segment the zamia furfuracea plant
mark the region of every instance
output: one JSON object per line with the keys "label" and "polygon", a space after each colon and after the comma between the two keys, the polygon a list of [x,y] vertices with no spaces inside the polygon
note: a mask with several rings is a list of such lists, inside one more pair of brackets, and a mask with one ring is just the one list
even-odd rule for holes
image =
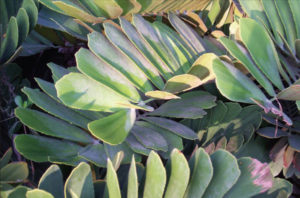
{"label": "zamia furfuracea plant", "polygon": [[198,140],[198,146],[204,147],[208,150],[213,151],[219,149],[225,149],[235,154],[244,148],[249,142],[253,136],[255,131],[259,129],[262,119],[261,108],[256,105],[252,105],[245,107],[241,107],[240,103],[226,102],[218,101],[216,106],[208,110],[206,115],[199,119],[185,119],[180,122],[184,124],[192,129],[197,132]]}
{"label": "zamia furfuracea plant", "polygon": [[[299,22],[300,19],[298,11],[300,7],[300,2],[297,0],[286,0],[288,1],[275,0],[271,1],[267,0],[255,0],[251,1],[243,0],[239,0],[239,1],[244,12],[246,12],[249,17],[264,25],[269,34],[274,42],[275,46],[284,54],[279,54],[280,60],[285,59],[285,55],[292,59],[299,64],[300,58],[300,27]],[[283,64],[286,64],[292,60],[286,59]]]}
{"label": "zamia furfuracea plant", "polygon": [[[123,16],[129,17],[132,14],[153,14],[174,11],[185,12],[183,11],[202,10],[209,5],[208,4],[212,2],[212,0],[193,0],[185,1],[181,0],[177,1],[171,0],[132,0],[128,1],[116,0],[106,0],[104,1],[96,0],[40,0],[41,3],[51,9],[57,12],[74,17],[76,19],[93,24],[98,23],[102,23],[106,19],[114,19]],[[224,1],[229,2],[228,0]]]}
{"label": "zamia furfuracea plant", "polygon": [[21,184],[19,183],[25,182],[29,174],[28,166],[26,162],[22,161],[14,162],[10,162],[13,153],[11,148],[9,148],[4,154],[0,160],[0,196],[2,191],[6,188],[10,188],[10,185],[17,184]]}
{"label": "zamia furfuracea plant", "polygon": [[[226,57],[218,58],[213,61],[213,69],[216,76],[216,85],[222,94],[231,100],[239,102],[250,103],[255,103],[262,107],[267,115],[264,116],[264,119],[277,127],[267,127],[259,130],[258,134],[271,139],[283,138],[274,147],[277,151],[281,150],[285,154],[284,161],[283,156],[271,157],[280,168],[275,171],[275,175],[280,173],[283,168],[291,170],[288,175],[299,174],[299,168],[296,162],[299,158],[298,152],[300,151],[300,139],[298,122],[297,118],[298,112],[297,108],[296,117],[291,117],[285,113],[280,101],[287,100],[291,105],[295,105],[295,101],[300,100],[300,74],[298,58],[292,59],[293,54],[286,56],[277,46],[264,26],[252,19],[248,18],[241,18],[238,22],[238,28],[233,30],[232,38],[223,37],[219,39],[222,44],[228,51],[233,59]],[[245,75],[251,75],[255,82]],[[270,117],[270,113],[276,116]],[[281,118],[282,122],[278,119]]]}
{"label": "zamia furfuracea plant", "polygon": [[[126,197],[135,198],[139,197],[150,198],[169,197],[173,198],[194,197],[229,197],[233,198],[238,197],[243,193],[243,197],[268,196],[278,197],[279,193],[282,197],[287,197],[291,194],[292,188],[291,184],[285,180],[277,178],[273,178],[267,165],[260,162],[252,158],[246,157],[238,159],[225,150],[219,150],[210,155],[201,148],[196,150],[189,162],[180,151],[174,149],[166,166],[164,166],[158,154],[152,151],[149,156],[145,168],[142,164],[136,163],[133,156],[130,166],[119,166],[122,159],[122,152],[118,153],[114,160],[107,159],[107,169],[105,179],[93,179],[91,167],[86,162],[81,162],[78,166],[74,168],[64,184],[62,174],[58,166],[54,165],[50,166],[46,172],[42,176],[36,189],[31,189],[24,186],[20,186],[2,191],[3,198],[19,195],[27,198],[42,197],[69,198],[73,197],[82,198],[101,198],[105,197],[116,198]],[[126,176],[122,175],[125,172],[127,172]]]}
{"label": "zamia furfuracea plant", "polygon": [[[38,162],[49,161],[76,165],[81,161],[88,160],[102,167],[106,165],[105,157],[113,157],[119,150],[124,150],[125,154],[124,162],[130,163],[132,153],[136,153],[136,160],[141,160],[140,154],[148,155],[152,149],[167,157],[168,157],[173,148],[183,149],[183,139],[193,140],[197,139],[196,133],[188,127],[169,118],[190,119],[202,118],[206,114],[206,110],[215,106],[216,97],[202,90],[188,91],[213,80],[214,76],[211,71],[211,61],[216,55],[207,52],[214,52],[221,55],[224,51],[213,37],[207,36],[201,37],[189,26],[174,14],[169,13],[169,21],[177,32],[161,22],[157,21],[150,23],[138,15],[133,15],[133,24],[120,17],[120,26],[110,23],[103,23],[105,35],[98,32],[93,32],[87,36],[89,49],[81,48],[75,55],[77,66],[69,69],[64,68],[52,63],[48,64],[52,71],[55,84],[53,84],[36,78],[38,84],[45,93],[35,89],[24,88],[23,91],[33,103],[47,113],[25,108],[17,108],[14,113],[22,122],[30,128],[48,136],[30,135],[18,135],[15,140],[17,150],[27,158]],[[168,100],[163,104],[157,102],[157,100]]]}
{"label": "zamia furfuracea plant", "polygon": [[38,2],[35,0],[0,0],[0,66],[6,63],[10,62],[20,53],[22,44],[33,28],[34,28],[38,18],[38,7],[37,9]]}

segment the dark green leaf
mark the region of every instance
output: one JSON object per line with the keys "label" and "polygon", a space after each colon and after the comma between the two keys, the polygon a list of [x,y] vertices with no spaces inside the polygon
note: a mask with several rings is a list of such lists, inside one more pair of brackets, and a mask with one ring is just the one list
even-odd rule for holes
{"label": "dark green leaf", "polygon": [[135,158],[137,162],[141,161],[141,156],[133,152],[129,146],[124,142],[122,144],[114,145],[104,144],[104,149],[107,156],[109,158],[113,160],[114,160],[116,155],[121,152],[123,152],[124,156],[122,163],[125,164],[129,164],[131,161],[132,155],[135,155]]}
{"label": "dark green leaf", "polygon": [[0,160],[0,169],[4,167],[4,166],[8,164],[8,163],[11,159],[13,153],[11,148],[9,148],[3,155],[1,159]]}
{"label": "dark green leaf", "polygon": [[21,153],[22,155],[28,159],[38,162],[47,162],[49,157],[59,158],[63,158],[67,161],[71,161],[78,156],[77,155],[77,154],[81,148],[81,146],[74,144],[70,142],[58,140],[50,138],[38,136],[30,135],[19,135],[15,138],[14,142],[15,141],[17,151]]}
{"label": "dark green leaf", "polygon": [[217,151],[211,155],[211,159],[213,167],[213,177],[206,190],[204,194],[203,198],[212,197],[219,198],[223,197],[225,193],[229,191],[232,186],[236,183],[241,173],[239,169],[237,161],[235,157],[228,152],[224,150],[219,150]]}
{"label": "dark green leaf", "polygon": [[157,126],[167,130],[178,135],[187,139],[197,139],[197,136],[195,132],[189,128],[177,122],[165,118],[151,117],[145,117],[141,119],[143,119]]}
{"label": "dark green leaf", "polygon": [[247,157],[243,158],[240,158],[238,161],[239,167],[241,171],[241,174],[238,180],[234,186],[229,190],[224,197],[227,198],[239,198],[242,194],[244,198],[248,197],[253,197],[253,196],[267,191],[271,188],[273,183],[272,181],[273,177],[271,173],[267,163],[262,164],[262,163],[255,159]]}
{"label": "dark green leaf", "polygon": [[6,165],[2,168],[0,170],[0,183],[16,183],[24,181],[28,177],[29,173],[28,167],[26,162],[13,162]]}
{"label": "dark green leaf", "polygon": [[167,102],[162,105],[157,109],[154,111],[149,113],[149,115],[163,116],[167,117],[182,118],[195,119],[203,117],[207,113],[202,109],[207,109],[211,108],[216,105],[215,104],[216,97],[209,94],[209,93],[201,91],[194,91],[196,92],[191,92],[183,94],[179,96],[182,99],[175,100],[171,100]]}
{"label": "dark green leaf", "polygon": [[[7,28],[6,35],[1,44],[0,49],[0,61],[1,63],[7,61],[14,53],[17,47],[18,43],[19,36],[18,33],[18,28],[17,21],[15,17],[11,17]],[[0,36],[2,37],[2,35]],[[2,38],[0,39],[2,40]]]}
{"label": "dark green leaf", "polygon": [[166,141],[163,136],[162,136],[154,130],[148,127],[144,126],[142,126],[137,123],[134,127],[133,127],[131,132],[140,143],[147,148],[157,150],[167,151],[168,150],[168,146]]}
{"label": "dark green leaf", "polygon": [[288,137],[289,145],[294,149],[299,152],[300,152],[300,135],[298,134],[294,134],[296,135],[291,135]]}
{"label": "dark green leaf", "polygon": [[127,137],[126,142],[131,149],[135,152],[143,155],[149,155],[149,154],[151,150],[147,148],[144,147],[131,132]]}
{"label": "dark green leaf", "polygon": [[64,192],[63,185],[64,187],[63,181],[63,177],[62,173],[60,169],[57,165],[51,165],[42,176],[39,181],[38,188],[46,191],[50,193],[56,198],[64,198]]}
{"label": "dark green leaf", "polygon": [[185,195],[185,197],[202,197],[211,180],[213,176],[213,168],[212,163],[209,156],[204,150],[204,149],[200,148],[194,154],[189,162],[189,164],[191,168],[191,178],[187,189]]}
{"label": "dark green leaf", "polygon": [[93,143],[94,139],[87,133],[85,131],[66,122],[46,114],[35,110],[27,109],[19,107],[15,109],[15,114],[21,121],[21,122],[25,124],[31,128],[44,134],[48,135],[78,142],[87,143]]}
{"label": "dark green leaf", "polygon": [[79,151],[79,155],[85,159],[100,167],[105,167],[106,165],[106,163],[107,157],[105,153],[104,146],[101,144],[98,144],[94,145],[89,145],[85,147]]}
{"label": "dark green leaf", "polygon": [[273,139],[274,137],[275,139],[278,138],[288,136],[288,133],[281,130],[282,129],[277,129],[273,127],[263,127],[265,128],[261,128],[256,132],[260,135],[264,137]]}
{"label": "dark green leaf", "polygon": [[87,129],[87,125],[90,120],[79,114],[73,110],[63,105],[45,94],[35,89],[25,88],[21,89],[33,103],[45,111],[51,114],[78,126],[82,128],[83,128]]}

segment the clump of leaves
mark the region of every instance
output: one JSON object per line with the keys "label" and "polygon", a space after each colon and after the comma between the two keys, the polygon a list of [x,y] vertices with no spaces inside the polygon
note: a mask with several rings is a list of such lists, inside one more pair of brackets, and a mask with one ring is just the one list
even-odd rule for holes
{"label": "clump of leaves", "polygon": [[2,198],[2,192],[4,195],[4,189],[9,190],[13,189],[13,185],[19,184],[24,182],[26,181],[29,174],[27,163],[22,161],[16,162],[10,162],[12,155],[12,150],[10,147],[4,154],[0,160],[0,194]]}
{"label": "clump of leaves", "polygon": [[208,4],[212,2],[211,0],[182,1],[164,0],[159,0],[155,1],[151,0],[124,1],[118,0],[98,1],[94,0],[89,1],[83,0],[78,0],[74,1],[66,0],[61,1],[61,0],[56,1],[52,0],[40,0],[41,3],[51,9],[57,12],[74,17],[74,18],[83,22],[87,22],[93,24],[98,23],[102,23],[106,19],[114,19],[123,16],[128,17],[132,14],[153,14],[172,11],[178,11],[182,12],[192,10],[201,10],[205,8]]}
{"label": "clump of leaves", "polygon": [[[246,0],[239,0],[243,10],[247,13],[248,16],[260,23],[263,24],[266,29],[270,35],[275,44],[277,48],[279,48],[282,54],[280,54],[280,59],[286,64],[292,60],[288,60],[291,59],[298,63],[300,59],[299,48],[300,40],[300,34],[299,17],[298,10],[300,7],[299,1],[295,0],[289,0],[285,1],[277,0],[272,1],[266,0],[254,0],[250,2]],[[289,59],[285,58],[288,55]],[[290,72],[289,74],[293,76]]]}
{"label": "clump of leaves", "polygon": [[272,160],[271,164],[272,170],[273,175],[278,175],[282,170],[285,177],[289,178],[294,175],[300,179],[300,152],[299,145],[300,139],[293,134],[300,134],[299,121],[299,117],[294,118],[294,124],[291,126],[287,126],[282,123],[275,118],[269,115],[265,115],[264,119],[274,126],[268,126],[261,128],[257,131],[258,134],[266,138],[271,139],[278,140],[270,152],[270,157]]}
{"label": "clump of leaves", "polygon": [[[88,35],[88,45],[90,50],[82,48],[75,54],[77,67],[68,69],[50,63],[49,66],[53,73],[54,84],[36,78],[38,84],[45,93],[24,87],[23,91],[33,103],[48,113],[22,108],[17,108],[15,114],[21,121],[30,128],[50,137],[34,135],[19,135],[15,140],[17,150],[27,158],[37,162],[48,161],[57,162],[75,165],[84,160],[88,160],[100,166],[106,166],[106,157],[114,156],[119,150],[124,150],[125,154],[124,162],[129,164],[131,155],[135,152],[138,162],[141,158],[139,154],[148,155],[152,148],[167,158],[173,148],[183,149],[182,139],[197,139],[195,132],[182,124],[173,120],[179,118],[197,119],[202,117],[206,114],[206,110],[215,106],[216,97],[204,91],[188,91],[212,80],[214,76],[211,71],[211,63],[215,55],[207,52],[215,51],[220,54],[224,52],[213,38],[209,36],[201,37],[189,26],[174,14],[170,14],[168,19],[177,32],[161,22],[149,23],[140,16],[133,16],[133,25],[120,17],[121,27],[110,23],[103,23],[105,35],[95,32]],[[170,100],[162,105],[159,100]],[[69,149],[64,149],[67,144]],[[31,145],[35,145],[34,149]]]}
{"label": "clump of leaves", "polygon": [[[300,71],[297,62],[297,58],[293,60],[283,54],[281,50],[276,50],[276,45],[265,28],[253,19],[245,18],[241,18],[238,22],[238,28],[232,28],[233,36],[236,40],[223,37],[219,40],[229,52],[232,57],[233,61],[224,56],[219,59],[215,59],[213,63],[213,69],[216,75],[216,82],[217,86],[223,95],[232,100],[247,103],[255,103],[262,107],[267,114],[269,112],[275,115],[275,119],[272,120],[273,124],[277,126],[272,128],[266,128],[259,130],[259,134],[271,138],[288,137],[290,149],[287,151],[288,159],[286,164],[289,168],[292,160],[297,161],[293,157],[295,152],[299,149],[299,134],[297,131],[297,122],[294,115],[289,115],[288,111],[285,112],[280,101],[285,100],[290,101],[290,106],[295,105],[295,101],[299,100],[299,81]],[[280,117],[283,121],[282,125],[283,130],[278,129],[277,130]],[[296,167],[294,163],[292,168],[295,172]],[[252,79],[248,78],[246,75],[251,75]]]}
{"label": "clump of leaves", "polygon": [[250,140],[253,136],[254,132],[259,129],[262,119],[261,110],[258,106],[254,105],[243,107],[238,103],[227,102],[225,103],[218,101],[217,105],[211,109],[208,110],[206,115],[202,119],[188,120],[184,120],[181,122],[188,126],[197,132],[198,138],[198,145],[202,147],[206,148],[207,151],[212,152],[219,149],[225,149],[230,152],[235,153],[239,152],[242,148],[248,144]]}
{"label": "clump of leaves", "polygon": [[64,184],[61,171],[57,165],[52,165],[44,174],[41,178],[37,189],[32,189],[22,186],[9,190],[4,190],[1,195],[5,198],[17,194],[28,197],[43,196],[60,198],[67,197],[111,197],[117,198],[122,196],[134,198],[139,196],[146,197],[195,197],[193,196],[206,197],[210,196],[219,197],[240,197],[241,193],[246,197],[252,197],[256,195],[267,196],[276,196],[284,193],[284,197],[288,197],[292,193],[291,184],[287,181],[281,179],[273,178],[267,165],[248,157],[237,159],[228,152],[224,150],[220,150],[210,155],[202,149],[198,149],[193,156],[188,162],[182,153],[175,149],[171,152],[170,158],[165,168],[158,154],[152,151],[149,156],[145,167],[141,164],[135,162],[134,157],[132,157],[130,166],[119,166],[122,159],[122,152],[117,154],[113,161],[107,158],[107,172],[104,179],[93,179],[91,167],[84,162],[80,163],[71,173]]}
{"label": "clump of leaves", "polygon": [[21,51],[21,46],[32,29],[34,28],[38,18],[38,7],[37,9],[38,2],[34,0],[1,0],[0,25],[0,65],[11,62]]}

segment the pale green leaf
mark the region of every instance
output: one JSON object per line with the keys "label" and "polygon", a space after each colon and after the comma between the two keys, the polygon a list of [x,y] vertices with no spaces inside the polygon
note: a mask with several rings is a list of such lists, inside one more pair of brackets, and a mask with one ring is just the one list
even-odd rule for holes
{"label": "pale green leaf", "polygon": [[133,155],[132,159],[128,175],[128,184],[127,193],[127,197],[134,198],[138,198],[138,180],[136,168],[135,159]]}
{"label": "pale green leaf", "polygon": [[248,70],[262,86],[263,86],[270,96],[275,96],[275,92],[271,84],[267,79],[261,72],[253,62],[251,58],[246,51],[243,51],[243,48],[233,41],[224,37],[223,37],[219,39],[221,42],[231,54],[232,55],[236,58],[243,63],[243,64]]}
{"label": "pale green leaf", "polygon": [[171,173],[166,190],[165,194],[165,198],[182,198],[186,190],[189,180],[190,175],[190,171],[189,166],[186,160],[184,155],[178,150],[174,149],[171,154]]}
{"label": "pale green leaf", "polygon": [[114,68],[106,63],[100,59],[87,49],[81,48],[75,55],[76,60],[78,69],[83,73],[88,76],[112,89],[122,95],[126,97],[130,100],[134,102],[139,102],[140,98],[139,94],[135,88],[129,80],[122,74]]}
{"label": "pale green leaf", "polygon": [[120,18],[120,22],[122,29],[126,35],[130,40],[136,47],[157,69],[160,73],[166,80],[170,78],[173,74],[173,73],[170,69],[159,57],[155,51],[151,47],[142,37],[132,24],[130,24],[127,20]]}
{"label": "pale green leaf", "polygon": [[157,88],[162,89],[163,89],[164,85],[164,83],[158,71],[154,65],[138,50],[132,42],[128,39],[124,33],[113,25],[109,23],[105,23],[104,25],[107,38],[118,48],[132,60],[137,65],[138,65],[145,74]]}
{"label": "pale green leaf", "polygon": [[234,67],[225,62],[221,62],[221,60],[217,59],[215,59],[213,63],[213,69],[216,75],[216,84],[218,88],[223,95],[231,100],[247,103],[254,103],[252,99],[263,102],[267,100],[267,99],[261,90],[247,77],[241,72]]}
{"label": "pale green leaf", "polygon": [[124,54],[113,45],[105,36],[100,33],[96,32],[92,33],[88,35],[88,41],[89,39],[88,45],[91,51],[96,55],[116,69],[123,74],[139,89],[144,92],[150,91],[152,90],[152,86],[145,75],[139,67]]}
{"label": "pale green leaf", "polygon": [[181,98],[177,96],[172,93],[171,93],[164,91],[157,90],[155,91],[150,91],[145,93],[146,96],[151,98],[163,100],[177,99]]}
{"label": "pale green leaf", "polygon": [[126,138],[133,125],[135,121],[136,113],[135,114],[135,109],[128,109],[130,110],[125,110],[119,111],[115,113],[104,118],[99,119],[89,123],[88,126],[89,129],[94,136],[100,139],[105,142],[113,145],[122,143]]}
{"label": "pale green leaf", "polygon": [[130,104],[127,99],[110,88],[94,80],[89,78],[82,74],[78,73],[71,73],[66,75],[58,81],[55,85],[57,90],[57,94],[64,104],[73,108],[86,110],[101,111],[110,111],[119,108],[124,108],[124,104],[126,105]]}
{"label": "pale green leaf", "polygon": [[99,23],[103,22],[103,18],[99,17],[96,17],[85,11],[83,9],[76,5],[70,2],[67,3],[62,1],[53,1],[54,5],[55,5],[62,10],[68,15],[78,19],[82,21],[88,22],[91,23]]}
{"label": "pale green leaf", "polygon": [[26,198],[54,198],[54,196],[50,193],[43,190],[38,189],[34,189],[34,190],[27,191],[26,196]]}
{"label": "pale green leaf", "polygon": [[106,181],[109,194],[109,197],[117,198],[121,198],[121,194],[119,185],[118,178],[113,165],[110,159],[107,159],[107,170]]}
{"label": "pale green leaf", "polygon": [[115,0],[94,0],[95,3],[100,9],[105,11],[106,15],[106,17],[112,18],[116,18],[120,16],[123,12],[123,10],[118,4]]}
{"label": "pale green leaf", "polygon": [[6,165],[2,168],[0,170],[0,183],[18,183],[23,181],[28,178],[29,172],[28,167],[26,162],[13,162]]}
{"label": "pale green leaf", "polygon": [[[283,85],[280,79],[278,70],[280,63],[279,58],[274,45],[270,37],[262,25],[261,25],[252,19],[246,18],[241,18],[240,21],[240,35],[243,42],[246,46],[255,62],[260,69],[277,88],[283,89]],[[258,42],[260,47],[256,47]]]}
{"label": "pale green leaf", "polygon": [[180,75],[177,75],[173,77],[167,81],[165,87],[164,86],[164,91],[172,93],[178,93],[190,90],[199,86],[202,84],[202,81],[197,77],[193,75],[189,74],[184,74]]}
{"label": "pale green leaf", "polygon": [[77,167],[73,169],[70,175],[66,181],[65,186],[64,193],[65,191],[65,198],[86,198],[84,197],[94,198],[94,190],[90,166],[86,163],[82,162]]}
{"label": "pale green leaf", "polygon": [[292,85],[278,93],[277,96],[278,99],[286,100],[290,100],[295,101],[300,100],[300,84],[296,84]]}
{"label": "pale green leaf", "polygon": [[144,198],[154,198],[152,197],[158,198],[162,198],[163,196],[164,190],[166,183],[166,171],[162,162],[158,154],[157,154],[153,151],[152,150],[147,160],[146,173],[146,178],[144,190],[143,195]]}

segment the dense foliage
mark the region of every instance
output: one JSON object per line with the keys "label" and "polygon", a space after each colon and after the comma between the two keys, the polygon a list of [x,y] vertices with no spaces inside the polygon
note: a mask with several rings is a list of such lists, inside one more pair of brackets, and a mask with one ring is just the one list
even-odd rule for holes
{"label": "dense foliage", "polygon": [[0,197],[92,198],[97,197],[209,197],[213,198],[230,197],[300,197],[300,29],[299,0],[293,0],[119,0],[0,0],[0,73],[1,77],[0,104],[0,152],[2,156],[0,163]]}

